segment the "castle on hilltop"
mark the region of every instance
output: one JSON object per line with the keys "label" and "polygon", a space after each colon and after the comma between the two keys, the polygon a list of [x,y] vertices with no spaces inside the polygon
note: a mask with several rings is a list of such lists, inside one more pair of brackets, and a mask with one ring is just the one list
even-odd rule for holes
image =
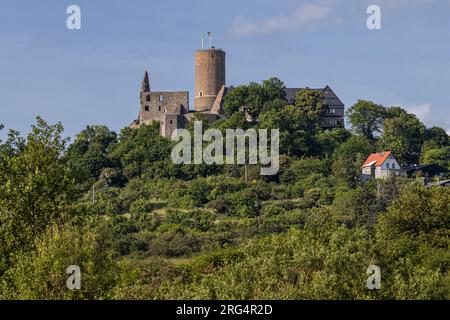
{"label": "castle on hilltop", "polygon": [[[234,87],[226,87],[225,76],[225,51],[212,46],[208,49],[195,51],[195,85],[194,110],[189,110],[189,91],[151,91],[149,75],[146,70],[140,92],[140,109],[138,118],[131,124],[131,128],[138,128],[143,124],[148,124],[154,121],[160,121],[160,132],[162,136],[170,138],[174,130],[185,127],[192,120],[194,115],[199,113],[205,116],[211,122],[225,117],[223,106],[224,98]],[[327,129],[344,127],[344,105],[328,85],[324,88],[313,89],[321,94],[328,107],[322,118],[322,128]],[[286,99],[289,103],[293,103],[297,93],[305,88],[286,88]]]}

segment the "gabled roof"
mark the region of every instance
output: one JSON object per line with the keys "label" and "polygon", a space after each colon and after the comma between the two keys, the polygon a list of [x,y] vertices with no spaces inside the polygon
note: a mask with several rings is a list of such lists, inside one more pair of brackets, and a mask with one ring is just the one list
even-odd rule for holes
{"label": "gabled roof", "polygon": [[323,97],[325,101],[328,105],[329,107],[338,108],[344,108],[344,105],[331,88],[328,85],[323,88],[286,88],[285,90],[286,96],[286,100],[289,102],[294,101],[297,94],[302,91],[306,89],[307,89],[320,93]]}
{"label": "gabled roof", "polygon": [[377,167],[382,165],[388,158],[391,154],[391,151],[383,151],[385,152],[380,152],[371,154],[364,163],[362,167],[369,167],[373,166]]}

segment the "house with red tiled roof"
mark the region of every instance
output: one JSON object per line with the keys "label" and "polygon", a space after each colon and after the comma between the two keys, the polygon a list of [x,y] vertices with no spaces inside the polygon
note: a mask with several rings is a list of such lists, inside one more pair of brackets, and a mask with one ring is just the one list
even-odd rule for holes
{"label": "house with red tiled roof", "polygon": [[384,151],[371,154],[367,159],[362,166],[362,180],[365,181],[371,178],[381,179],[385,179],[394,176],[406,176],[406,171],[402,169],[391,151]]}

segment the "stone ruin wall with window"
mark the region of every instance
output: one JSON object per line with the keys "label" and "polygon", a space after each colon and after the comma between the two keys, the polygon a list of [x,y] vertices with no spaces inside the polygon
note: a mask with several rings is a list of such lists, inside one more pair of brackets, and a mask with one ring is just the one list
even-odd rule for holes
{"label": "stone ruin wall with window", "polygon": [[185,120],[183,115],[188,113],[189,103],[189,92],[187,91],[169,92],[166,91],[162,92],[143,92],[141,96],[141,104],[138,123],[140,124],[148,124],[154,121],[160,121],[160,131],[163,136],[170,137],[172,131],[185,125]]}

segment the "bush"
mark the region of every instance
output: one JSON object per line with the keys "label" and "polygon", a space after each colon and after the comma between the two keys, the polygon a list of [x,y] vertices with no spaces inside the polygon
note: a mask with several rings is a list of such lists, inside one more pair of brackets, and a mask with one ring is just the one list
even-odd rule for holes
{"label": "bush", "polygon": [[[16,265],[7,271],[0,282],[0,298],[5,299],[99,299],[107,297],[109,289],[115,285],[116,266],[112,259],[112,253],[105,235],[105,231],[102,227],[61,225],[63,226],[50,226],[46,232],[36,242],[36,250],[31,252],[19,252],[16,256]],[[67,290],[66,281],[69,276],[65,270],[72,265],[78,265],[81,270],[81,290]]]}

